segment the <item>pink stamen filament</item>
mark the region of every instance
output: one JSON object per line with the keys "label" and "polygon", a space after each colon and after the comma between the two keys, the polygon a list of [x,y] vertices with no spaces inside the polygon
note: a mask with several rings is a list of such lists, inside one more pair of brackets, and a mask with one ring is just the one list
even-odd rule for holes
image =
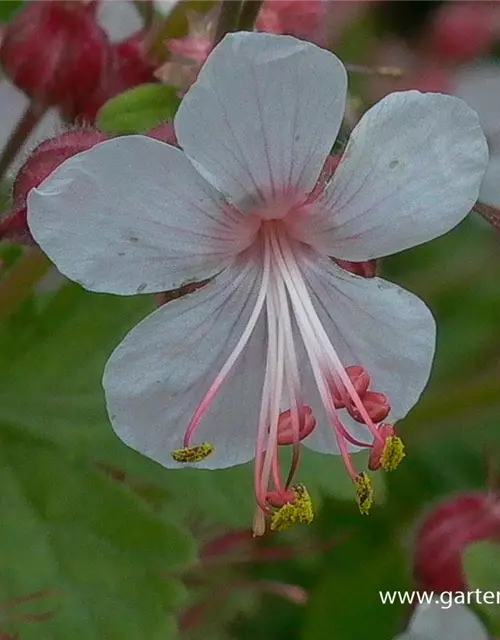
{"label": "pink stamen filament", "polygon": [[[277,326],[277,319],[273,311],[271,296],[267,296],[266,303],[268,335],[265,374],[263,388],[256,445],[254,475],[254,491],[257,503],[261,510],[265,513],[270,513],[270,509],[266,502],[267,484],[264,489],[261,482],[263,474],[263,461],[266,449],[266,438],[268,434],[270,419],[270,404],[275,376],[276,360]],[[264,243],[265,251],[267,251],[269,262],[271,256],[269,239],[266,237]]]}
{"label": "pink stamen filament", "polygon": [[[379,445],[384,441],[362,400],[368,389],[369,384],[358,383],[356,368],[360,370],[358,378],[364,373],[362,367],[351,367],[346,371],[318,317],[293,249],[287,237],[284,222],[273,220],[263,221],[259,235],[263,257],[262,278],[253,310],[235,347],[225,362],[193,415],[184,437],[184,446],[189,447],[203,419],[249,341],[265,306],[267,325],[267,352],[255,452],[254,489],[257,503],[256,530],[262,530],[265,515],[270,514],[279,502],[290,499],[290,490],[298,465],[302,440],[313,432],[316,422],[311,410],[302,403],[299,368],[294,333],[297,329],[306,352],[319,395],[347,470],[353,480],[358,477],[348,450],[348,443],[358,447],[373,448],[373,443],[363,442],[351,435],[339,418],[338,409],[345,408],[351,413],[355,411]],[[292,460],[285,483],[280,466],[279,449],[282,444],[293,445]],[[282,405],[286,399],[288,407],[285,428]]]}
{"label": "pink stamen filament", "polygon": [[336,430],[335,435],[337,442],[344,464],[349,475],[353,481],[359,476],[353,465],[350,454],[347,448],[345,440]]}
{"label": "pink stamen filament", "polygon": [[372,448],[374,444],[364,442],[357,439],[350,434],[345,428],[343,424],[339,420],[338,429],[340,433],[347,441],[356,446],[364,448]]}
{"label": "pink stamen filament", "polygon": [[[376,439],[381,439],[377,428],[371,419],[332,345],[314,309],[305,283],[290,246],[283,234],[278,235],[273,227],[271,234],[271,243],[273,254],[284,281],[294,309],[297,322],[302,326],[302,338],[307,350],[307,345],[311,344],[317,358],[320,369],[327,372],[329,377],[334,376],[340,379],[348,393],[352,402],[365,422],[368,429]],[[342,393],[342,385],[336,385],[340,392]]]}
{"label": "pink stamen filament", "polygon": [[227,378],[231,370],[247,344],[256,325],[261,313],[267,297],[270,275],[270,252],[268,246],[268,242],[265,242],[264,253],[264,257],[263,276],[256,302],[246,326],[235,347],[220,371],[203,399],[197,409],[187,428],[184,438],[184,447],[189,447],[192,440],[201,422]]}
{"label": "pink stamen filament", "polygon": [[284,486],[287,488],[292,484],[300,459],[300,424],[299,409],[302,405],[300,394],[300,377],[291,321],[289,303],[287,298],[285,285],[281,278],[276,278],[277,303],[280,311],[279,316],[281,322],[284,329],[285,343],[285,370],[292,430],[292,443],[293,450],[291,463],[287,479]]}
{"label": "pink stamen filament", "polygon": [[[266,494],[273,463],[278,466],[277,455],[277,448],[278,424],[280,412],[280,406],[282,398],[284,371],[284,345],[285,341],[283,325],[279,320],[276,307],[276,293],[273,281],[270,286],[270,294],[267,299],[267,312],[277,327],[277,342],[276,365],[274,368],[274,380],[272,380],[272,392],[270,400],[270,415],[268,435],[262,468],[262,473],[260,483],[261,493]],[[280,482],[278,478],[277,486],[279,487]]]}

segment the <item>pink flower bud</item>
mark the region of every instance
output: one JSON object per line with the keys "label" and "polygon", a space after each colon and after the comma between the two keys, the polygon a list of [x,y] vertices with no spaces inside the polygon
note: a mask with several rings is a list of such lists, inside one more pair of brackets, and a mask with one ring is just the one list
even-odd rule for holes
{"label": "pink flower bud", "polygon": [[[388,415],[391,409],[386,394],[367,391],[361,399],[366,410],[369,416],[374,423],[382,422]],[[365,422],[358,409],[353,405],[348,405],[347,409],[350,415],[357,421],[361,423]]]}
{"label": "pink flower bud", "polygon": [[[363,398],[369,387],[371,380],[370,376],[362,366],[354,365],[355,366],[350,366],[345,369],[346,374],[348,375],[358,395]],[[335,408],[339,409],[345,407],[344,401],[340,393],[337,388],[332,388],[332,396]]]}
{"label": "pink flower bud", "polygon": [[33,243],[27,224],[27,217],[26,200],[30,190],[36,187],[56,169],[63,161],[109,138],[105,134],[88,129],[69,131],[45,141],[38,145],[21,168],[15,180],[13,191],[13,211],[0,222],[0,239],[14,239],[29,244]]}
{"label": "pink flower bud", "polygon": [[149,34],[145,31],[140,31],[127,39],[110,47],[110,62],[106,72],[102,75],[99,83],[93,87],[93,91],[76,95],[74,100],[68,101],[63,110],[63,116],[70,122],[81,122],[94,123],[99,109],[110,99],[136,86],[146,83],[157,82],[154,72],[157,66],[148,53],[147,40]]}
{"label": "pink flower bud", "polygon": [[[290,409],[281,413],[278,420],[278,432],[277,441],[279,445],[292,445],[294,442],[294,437],[293,416]],[[301,441],[311,434],[316,425],[316,420],[310,407],[306,406],[302,406],[299,410],[298,421],[298,427],[297,440]]]}
{"label": "pink flower bud", "polygon": [[416,535],[414,554],[414,573],[418,585],[422,590],[439,592],[448,591],[466,591],[468,588],[462,564],[462,555],[470,544],[479,541],[500,541],[500,502],[495,494],[483,492],[470,492],[458,495],[449,499],[429,513],[422,523]]}
{"label": "pink flower bud", "polygon": [[5,73],[17,87],[24,91],[30,98],[46,106],[61,106],[72,100],[89,93],[99,84],[108,64],[110,46],[106,34],[96,21],[96,2],[66,2],[62,0],[47,0],[43,2],[30,2],[26,7],[6,28],[0,48],[0,62]]}

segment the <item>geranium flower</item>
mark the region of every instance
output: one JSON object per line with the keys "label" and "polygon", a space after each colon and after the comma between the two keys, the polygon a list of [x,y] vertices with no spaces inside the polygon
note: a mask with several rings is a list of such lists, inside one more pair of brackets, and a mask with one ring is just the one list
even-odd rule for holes
{"label": "geranium flower", "polygon": [[[164,305],[135,327],[113,353],[105,368],[104,385],[110,420],[122,441],[169,468],[192,464],[211,469],[237,465],[255,458],[256,533],[263,532],[265,514],[272,514],[271,528],[280,529],[313,516],[305,486],[294,484],[301,444],[321,453],[340,454],[356,486],[360,509],[366,512],[372,499],[368,476],[356,470],[350,452],[370,448],[372,467],[394,468],[404,453],[391,425],[414,406],[428,380],[434,352],[435,323],[425,303],[395,285],[378,278],[364,279],[342,269],[329,258],[362,262],[403,250],[442,234],[458,223],[474,205],[487,161],[486,143],[474,112],[456,97],[409,92],[390,95],[368,111],[359,123],[331,180],[319,179],[343,118],[347,80],[344,67],[332,53],[292,37],[238,32],[228,36],[215,48],[180,106],[174,125],[181,150],[143,136],[129,136],[103,143],[66,161],[28,197],[29,222],[34,237],[64,274],[91,290],[125,295],[159,292],[213,276],[199,291]],[[291,467],[283,474],[279,448],[293,448]]]}

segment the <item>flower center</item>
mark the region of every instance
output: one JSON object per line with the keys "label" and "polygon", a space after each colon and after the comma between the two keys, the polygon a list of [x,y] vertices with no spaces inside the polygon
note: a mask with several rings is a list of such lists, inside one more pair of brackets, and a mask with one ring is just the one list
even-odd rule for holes
{"label": "flower center", "polygon": [[[350,445],[371,450],[370,469],[393,469],[404,455],[401,443],[390,424],[379,425],[388,415],[390,406],[386,395],[370,390],[371,378],[361,365],[344,366],[318,316],[300,266],[300,253],[305,247],[288,235],[285,219],[263,220],[254,245],[262,259],[263,274],[255,305],[240,339],[196,411],[185,433],[184,448],[172,454],[178,462],[190,462],[202,459],[212,451],[206,443],[193,445],[198,426],[249,340],[261,314],[265,314],[267,325],[267,354],[255,451],[254,488],[257,506],[254,530],[256,534],[264,533],[266,516],[272,516],[271,528],[285,528],[295,522],[304,522],[313,517],[309,497],[302,485],[293,485],[299,464],[302,441],[311,436],[318,427],[309,398],[304,397],[300,372],[305,363],[298,363],[297,346],[305,352],[329,427],[354,485],[361,513],[367,513],[372,500],[369,476],[356,470],[350,452]],[[346,414],[365,427],[367,437],[361,441],[354,436],[344,422]],[[291,447],[291,455],[286,474],[283,473],[282,450]]]}

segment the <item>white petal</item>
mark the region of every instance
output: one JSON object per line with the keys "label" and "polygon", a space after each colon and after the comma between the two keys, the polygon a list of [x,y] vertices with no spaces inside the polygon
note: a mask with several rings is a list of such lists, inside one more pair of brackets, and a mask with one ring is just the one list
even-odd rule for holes
{"label": "white petal", "polygon": [[226,36],[210,56],[197,80],[187,93],[176,115],[175,128],[180,145],[193,160],[204,168],[216,185],[237,205],[247,210],[274,196],[278,197],[285,192],[307,193],[312,190],[337,134],[343,117],[347,81],[344,66],[334,55],[311,44],[289,37],[258,33],[238,33]]}
{"label": "white petal", "polygon": [[[128,445],[167,467],[180,467],[171,459],[171,451],[183,447],[183,437],[190,420],[241,335],[255,303],[261,276],[261,268],[239,260],[200,291],[167,304],[145,319],[128,334],[107,363],[104,380],[108,410],[113,426],[120,438]],[[228,380],[201,423],[193,444],[209,442],[215,445],[215,452],[195,467],[202,468],[221,468],[243,463],[253,457],[264,374],[266,341],[264,317],[261,317],[249,343],[237,362]]]}
{"label": "white petal", "polygon": [[[372,379],[371,390],[387,394],[392,409],[387,420],[394,422],[404,417],[418,400],[429,378],[435,347],[435,322],[428,308],[419,298],[393,284],[379,278],[365,279],[352,275],[336,266],[332,261],[310,253],[304,255],[300,264],[316,310],[333,346],[344,366],[359,365],[364,366]],[[321,415],[320,426],[304,443],[314,449],[325,453],[338,451],[332,434],[317,398],[313,402],[315,415]],[[366,428],[356,423],[346,413],[341,417],[353,435],[363,441],[370,441]],[[312,383],[306,383],[311,395]],[[306,403],[309,404],[309,396],[305,393]]]}
{"label": "white petal", "polygon": [[426,605],[419,605],[412,617],[408,631],[401,636],[399,640],[488,640],[488,635],[482,623],[474,613],[464,605],[454,604],[450,607],[443,601],[444,607],[437,603]]}
{"label": "white petal", "polygon": [[338,169],[318,203],[323,212],[314,223],[306,226],[303,239],[318,250],[341,259],[362,261],[391,254],[427,241],[448,231],[464,218],[477,200],[479,189],[488,161],[487,145],[476,115],[464,102],[455,97],[413,91],[392,94],[382,100],[366,113],[354,130]]}
{"label": "white petal", "polygon": [[252,233],[250,229],[251,222],[240,215],[224,213],[224,198],[201,177],[181,151],[164,143],[142,136],[127,136],[105,142],[66,161],[36,189],[32,190],[28,199],[29,224],[34,238],[65,275],[91,290],[122,294],[158,292],[178,287],[189,281],[201,280],[217,272],[236,253],[249,244]]}
{"label": "white petal", "polygon": [[143,22],[136,8],[132,2],[121,0],[108,0],[103,2],[99,3],[99,22],[103,28],[107,31],[109,37],[112,42],[118,42],[130,36],[140,30],[143,26]]}
{"label": "white petal", "polygon": [[[22,117],[29,103],[29,99],[9,81],[4,79],[0,83],[0,111],[2,115],[0,122],[0,149],[4,148],[12,133]],[[62,131],[62,124],[57,114],[54,110],[50,110],[43,117],[32,133],[24,144],[21,151],[8,170],[9,175],[15,176],[26,160],[27,156],[27,152],[31,151],[35,146],[47,138],[51,137]]]}

